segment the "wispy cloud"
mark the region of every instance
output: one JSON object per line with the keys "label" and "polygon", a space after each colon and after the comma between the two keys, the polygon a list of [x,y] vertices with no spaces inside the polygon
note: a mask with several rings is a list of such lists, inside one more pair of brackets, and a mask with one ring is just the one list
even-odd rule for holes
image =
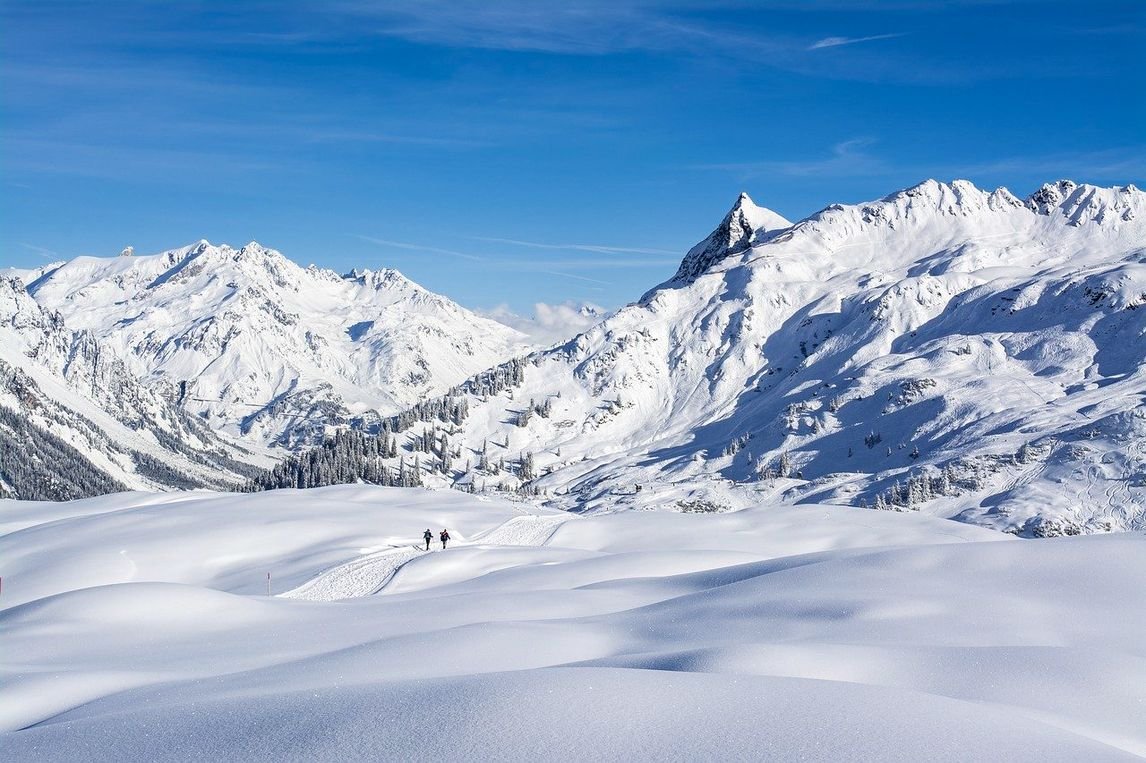
{"label": "wispy cloud", "polygon": [[[666,250],[647,250],[665,253],[673,257],[647,255],[640,252],[629,256],[586,256],[582,257],[574,256],[538,259],[523,259],[526,255],[495,257],[419,243],[386,239],[359,234],[350,234],[355,238],[384,248],[445,255],[482,263],[488,268],[515,270],[549,274],[597,284],[612,285],[607,282],[552,269],[556,267],[570,269],[658,268],[680,255]],[[587,250],[599,254],[607,254],[611,252],[624,253],[631,250],[620,248],[610,248],[600,247]],[[505,239],[481,237],[468,237],[472,240],[499,242]],[[535,244],[546,249],[564,250],[572,247]]]}
{"label": "wispy cloud", "polygon": [[48,260],[58,260],[65,258],[56,251],[48,248],[22,242],[17,242],[19,246],[31,251],[38,256]]}
{"label": "wispy cloud", "polygon": [[486,258],[472,254],[444,248],[377,238],[358,234],[352,234],[361,240],[381,246],[411,251],[418,251],[446,255],[473,261],[485,261]]}
{"label": "wispy cloud", "polygon": [[808,46],[807,50],[815,50],[849,45],[866,42],[902,37],[905,33],[888,33],[876,35],[857,37],[852,37],[834,36],[823,38]]}
{"label": "wispy cloud", "polygon": [[537,272],[580,281],[607,286],[611,286],[612,284],[606,281],[592,278],[558,271],[546,270],[541,270]]}
{"label": "wispy cloud", "polygon": [[524,247],[547,250],[583,251],[595,253],[621,253],[678,256],[678,252],[658,248],[626,247],[584,244],[558,244],[526,241],[522,240],[496,237],[470,237],[474,240],[487,242],[507,244]]}
{"label": "wispy cloud", "polygon": [[337,6],[339,10],[358,16],[374,34],[445,46],[585,55],[599,55],[620,51],[676,48],[687,42],[688,33],[699,28],[664,10],[641,2],[589,0],[571,3],[537,3],[530,0],[508,0],[492,3],[481,0],[397,0],[388,3],[365,2],[346,2]]}
{"label": "wispy cloud", "polygon": [[1082,182],[1109,183],[1125,184],[1131,182],[1140,182],[1146,175],[1146,145],[1113,149],[1053,154],[1037,156],[1015,156],[992,161],[949,165],[941,175],[953,177],[967,177],[971,179],[982,176],[1025,176],[1038,178],[1042,181],[1051,181],[1066,177]]}
{"label": "wispy cloud", "polygon": [[[96,137],[78,136],[76,140],[27,137],[20,133],[9,133],[5,138],[5,146],[9,151],[8,168],[35,174],[62,175],[136,181],[177,173],[188,175],[180,181],[187,182],[198,174],[204,176],[204,182],[218,183],[221,178],[239,176],[249,172],[277,172],[283,169],[282,163],[269,156],[256,158],[228,147],[158,147],[101,141]],[[212,167],[213,174],[203,173],[204,167]]]}
{"label": "wispy cloud", "polygon": [[675,265],[683,254],[679,253],[673,257],[644,258],[621,258],[617,257],[601,258],[564,258],[540,261],[538,264],[545,267],[559,267],[568,269],[591,268],[599,269],[654,268],[662,268],[669,264]]}
{"label": "wispy cloud", "polygon": [[295,129],[300,140],[313,143],[374,143],[422,146],[442,148],[479,148],[494,145],[489,141],[485,141],[461,138],[452,138],[376,132],[333,129],[322,130],[300,126]]}
{"label": "wispy cloud", "polygon": [[868,153],[865,149],[875,142],[873,138],[859,137],[833,144],[829,156],[799,160],[765,160],[745,162],[699,165],[696,169],[711,169],[735,171],[746,177],[772,174],[793,177],[845,177],[888,173],[892,170],[883,160]]}

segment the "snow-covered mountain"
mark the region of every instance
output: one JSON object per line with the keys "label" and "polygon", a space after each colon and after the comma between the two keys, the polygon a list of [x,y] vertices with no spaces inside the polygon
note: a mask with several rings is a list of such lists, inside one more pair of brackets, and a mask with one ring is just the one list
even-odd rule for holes
{"label": "snow-covered mountain", "polygon": [[224,441],[153,388],[140,384],[121,359],[86,331],[73,331],[59,313],[42,309],[28,294],[19,279],[0,278],[0,494],[31,498],[67,499],[124,489],[158,489],[236,486],[270,459]]}
{"label": "snow-covered mountain", "polygon": [[62,314],[71,327],[88,330],[118,353],[139,377],[171,386],[180,405],[203,418],[213,430],[263,443],[291,446],[319,437],[325,425],[349,423],[364,427],[429,395],[438,394],[477,371],[502,361],[521,349],[522,336],[510,328],[478,316],[406,279],[395,270],[357,271],[344,275],[315,267],[301,268],[278,252],[253,242],[239,249],[204,242],[151,256],[84,257],[22,275],[37,302]]}
{"label": "snow-covered mountain", "polygon": [[458,425],[457,400],[422,407],[403,422],[406,463],[418,451],[423,467],[440,468],[441,434],[447,435],[448,479],[464,484],[512,486],[532,475],[531,485],[580,508],[675,504],[686,510],[712,510],[768,500],[912,508],[1027,534],[1075,533],[1146,525],[1146,205],[1146,194],[1132,186],[1101,188],[1061,180],[1021,200],[1004,189],[986,192],[965,181],[926,182],[871,203],[831,206],[793,225],[742,196],[715,232],[691,250],[674,278],[564,345],[529,357],[518,383],[470,385],[461,406],[469,412]]}

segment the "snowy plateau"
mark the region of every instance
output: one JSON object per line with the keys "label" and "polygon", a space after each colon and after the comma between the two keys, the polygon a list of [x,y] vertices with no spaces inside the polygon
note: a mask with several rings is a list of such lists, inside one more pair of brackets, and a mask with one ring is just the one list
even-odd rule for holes
{"label": "snowy plateau", "polygon": [[831,206],[795,224],[741,196],[715,230],[686,254],[675,276],[583,332],[543,349],[388,270],[345,274],[298,266],[271,248],[196,245],[155,255],[90,258],[0,274],[0,484],[0,750],[4,760],[1128,760],[1146,758],[1146,193],[1135,188],[1049,183],[1027,197],[930,180],[873,202]]}

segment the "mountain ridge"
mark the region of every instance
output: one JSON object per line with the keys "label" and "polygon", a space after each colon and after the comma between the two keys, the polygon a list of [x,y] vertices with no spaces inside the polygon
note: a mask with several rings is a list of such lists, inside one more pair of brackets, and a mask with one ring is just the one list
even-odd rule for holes
{"label": "mountain ridge", "polygon": [[234,488],[270,459],[221,439],[172,403],[162,390],[151,389],[139,384],[120,358],[101,344],[89,331],[72,331],[60,313],[45,310],[32,299],[18,279],[0,278],[0,404],[4,421],[0,423],[3,456],[0,460],[0,491],[18,496],[59,499],[84,498],[93,491],[206,487]]}
{"label": "mountain ridge", "polygon": [[298,266],[276,250],[252,242],[236,249],[203,241],[153,255],[107,258],[83,257],[27,275],[29,292],[42,304],[62,311],[69,322],[89,330],[116,349],[138,376],[180,387],[180,402],[195,415],[205,416],[212,428],[259,443],[293,447],[320,438],[326,423],[354,422],[366,426],[515,353],[525,344],[523,334],[477,315],[418,285],[394,269],[356,270],[344,276],[324,268]]}
{"label": "mountain ridge", "polygon": [[987,193],[964,181],[928,181],[871,202],[832,206],[776,232],[735,231],[733,213],[691,252],[715,253],[706,269],[670,280],[563,345],[528,356],[518,385],[461,396],[469,413],[461,424],[418,418],[397,437],[399,461],[419,454],[431,472],[441,468],[431,444],[448,437],[446,485],[542,491],[565,507],[586,510],[648,505],[651,489],[663,505],[733,508],[764,500],[911,508],[1028,535],[1088,532],[1144,525],[1146,458],[1137,444],[1146,433],[1140,401],[1145,398],[1146,267],[1143,193],[1132,186],[1101,188],[1065,182],[1046,184],[1024,202],[1003,189]]}

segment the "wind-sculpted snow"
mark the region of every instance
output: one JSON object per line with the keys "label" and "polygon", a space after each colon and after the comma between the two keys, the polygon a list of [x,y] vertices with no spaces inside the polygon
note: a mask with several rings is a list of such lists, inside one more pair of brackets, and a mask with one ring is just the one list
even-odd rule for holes
{"label": "wind-sculpted snow", "polygon": [[350,422],[369,428],[381,419],[511,356],[524,337],[506,326],[480,317],[415,284],[393,270],[355,271],[344,276],[312,266],[304,269],[273,250],[253,242],[238,249],[201,243],[151,256],[106,258],[83,257],[27,275],[29,290],[42,305],[61,312],[72,327],[89,330],[112,347],[137,374],[178,388],[178,402],[220,431],[259,442],[292,446],[320,438],[325,426]]}
{"label": "wind-sculpted snow", "polygon": [[[832,206],[790,226],[743,196],[715,232],[690,252],[677,276],[560,347],[530,356],[519,383],[487,394],[458,393],[450,408],[467,411],[463,421],[424,419],[400,437],[399,458],[421,454],[422,468],[464,488],[538,491],[578,511],[644,504],[650,490],[661,495],[660,506],[689,511],[724,511],[760,500],[837,503],[929,513],[984,524],[1028,536],[1085,533],[1146,526],[1146,193],[1132,187],[1098,188],[1066,181],[1046,185],[1025,201],[1002,189],[988,193],[966,182],[927,182],[872,203]],[[415,443],[448,437],[448,469]]]}
{"label": "wind-sculpted snow", "polygon": [[[0,558],[5,559],[0,747],[14,760],[322,759],[679,760],[711,759],[904,760],[1129,760],[1146,754],[1146,655],[1140,635],[1146,628],[1146,538],[1139,534],[1031,540],[915,514],[815,505],[763,506],[713,515],[635,511],[566,518],[539,508],[446,491],[347,486],[235,496],[213,494],[121,495],[64,504],[0,502]],[[423,528],[444,526],[461,541],[457,548],[418,553],[380,593],[332,603],[265,596],[266,571],[272,571],[273,594],[386,547],[418,543]]]}

